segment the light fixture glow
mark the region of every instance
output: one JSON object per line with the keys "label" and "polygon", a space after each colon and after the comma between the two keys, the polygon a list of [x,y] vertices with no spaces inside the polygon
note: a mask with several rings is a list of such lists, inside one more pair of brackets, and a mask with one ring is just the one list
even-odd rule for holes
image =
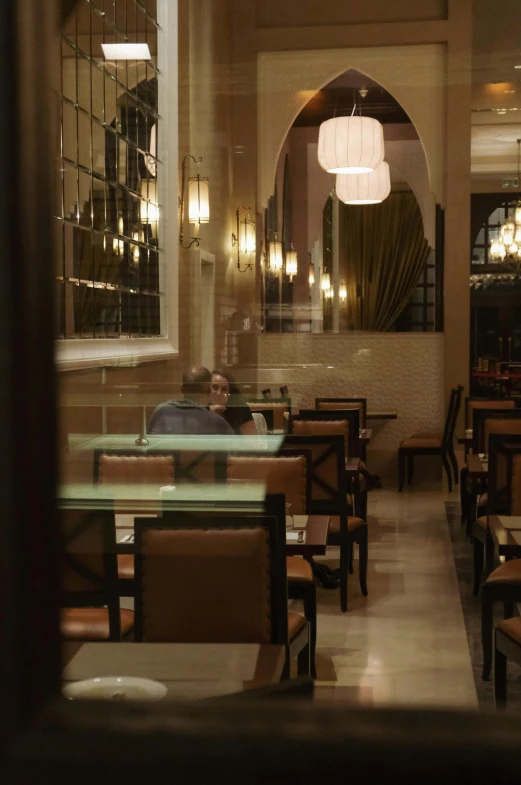
{"label": "light fixture glow", "polygon": [[377,120],[367,117],[354,116],[348,117],[343,116],[330,119],[322,123],[319,130],[318,153],[318,161],[321,167],[331,173],[356,174],[370,172],[377,168],[384,159],[384,148],[383,127]]}
{"label": "light fixture glow", "polygon": [[152,234],[156,237],[160,210],[158,205],[157,188],[157,182],[152,180],[142,180],[141,193],[142,199],[140,205],[140,219],[142,224],[149,224],[152,228]]}
{"label": "light fixture glow", "polygon": [[286,253],[286,274],[292,277],[298,273],[298,267],[297,252],[292,249]]}
{"label": "light fixture glow", "polygon": [[340,284],[339,291],[339,297],[341,301],[345,302],[347,298],[347,289],[346,284],[344,280],[342,280]]}
{"label": "light fixture glow", "polygon": [[380,203],[388,197],[391,189],[389,166],[384,160],[374,171],[366,174],[352,175],[341,174],[336,177],[336,193],[338,198],[346,204],[357,205],[363,205]]}
{"label": "light fixture glow", "polygon": [[275,240],[269,243],[269,263],[271,269],[277,272],[281,271],[283,267],[283,256],[282,243],[275,238]]}
{"label": "light fixture glow", "polygon": [[146,61],[151,60],[151,55],[148,43],[102,43],[101,45],[105,59],[110,61],[125,60],[139,60]]}
{"label": "light fixture glow", "polygon": [[310,287],[314,286],[315,282],[314,264],[310,263],[309,276],[309,285]]}
{"label": "light fixture glow", "polygon": [[210,219],[209,194],[209,183],[207,178],[202,178],[198,175],[188,179],[188,202],[189,222],[199,224],[208,223]]}
{"label": "light fixture glow", "polygon": [[329,273],[325,272],[322,274],[321,281],[321,288],[324,293],[328,292],[331,286]]}

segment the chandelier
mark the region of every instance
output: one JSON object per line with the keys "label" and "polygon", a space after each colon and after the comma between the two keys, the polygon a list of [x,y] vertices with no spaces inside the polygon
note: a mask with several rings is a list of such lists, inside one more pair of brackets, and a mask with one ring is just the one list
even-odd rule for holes
{"label": "chandelier", "polygon": [[[492,262],[500,263],[509,266],[517,268],[521,265],[521,201],[515,202],[513,215],[507,217],[500,227],[499,233],[499,237],[492,240],[489,251],[489,256]],[[517,139],[518,151],[518,188],[520,180],[520,169],[521,139]]]}

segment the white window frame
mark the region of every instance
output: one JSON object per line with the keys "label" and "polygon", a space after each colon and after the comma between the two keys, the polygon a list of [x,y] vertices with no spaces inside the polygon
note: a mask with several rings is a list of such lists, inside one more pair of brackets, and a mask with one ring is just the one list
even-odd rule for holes
{"label": "white window frame", "polygon": [[150,338],[126,337],[111,339],[61,339],[56,341],[55,363],[58,370],[71,370],[103,366],[134,365],[141,363],[175,358],[179,355],[178,330],[178,273],[179,253],[177,215],[178,191],[178,0],[157,0],[158,22],[161,28],[158,43],[158,68],[164,75],[159,91],[159,112],[163,118],[163,133],[158,135],[162,146],[158,151],[158,157],[164,161],[163,179],[161,187],[160,202],[162,206],[163,250],[160,263],[160,281],[164,294],[161,307],[161,325],[164,335]]}

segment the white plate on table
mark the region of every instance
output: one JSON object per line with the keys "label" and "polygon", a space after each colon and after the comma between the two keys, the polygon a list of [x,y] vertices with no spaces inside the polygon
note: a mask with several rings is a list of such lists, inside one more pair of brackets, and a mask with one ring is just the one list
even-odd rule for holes
{"label": "white plate on table", "polygon": [[74,700],[78,699],[101,700],[146,700],[150,701],[163,699],[167,693],[167,689],[165,685],[159,682],[143,678],[129,677],[112,677],[100,677],[69,683],[62,688],[62,694],[67,698]]}

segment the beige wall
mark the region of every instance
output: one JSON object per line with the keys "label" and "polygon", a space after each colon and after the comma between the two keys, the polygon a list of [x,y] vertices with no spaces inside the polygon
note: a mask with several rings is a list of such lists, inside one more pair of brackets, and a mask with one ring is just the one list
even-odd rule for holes
{"label": "beige wall", "polygon": [[355,2],[343,0],[299,0],[297,7],[294,0],[257,0],[257,23],[260,28],[312,26],[347,24],[352,25],[361,23],[419,21],[445,19],[446,5],[445,0],[422,0],[418,3],[414,0],[374,0],[370,3]]}

